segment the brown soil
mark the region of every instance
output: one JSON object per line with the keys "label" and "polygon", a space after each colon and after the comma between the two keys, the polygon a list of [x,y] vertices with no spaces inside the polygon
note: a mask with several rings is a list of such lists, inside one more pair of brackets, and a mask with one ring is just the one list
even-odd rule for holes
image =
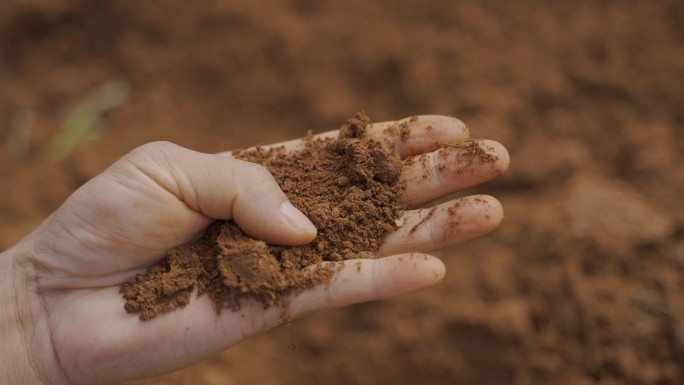
{"label": "brown soil", "polygon": [[290,295],[329,281],[334,271],[334,265],[322,263],[361,258],[373,258],[386,234],[396,229],[395,222],[403,212],[403,206],[397,201],[403,189],[399,179],[402,164],[398,156],[367,136],[368,117],[360,112],[340,128],[338,138],[315,139],[311,137],[304,138],[304,149],[286,153],[283,147],[236,152],[236,158],[261,164],[269,170],[295,207],[301,210],[316,225],[318,232],[316,239],[307,245],[295,247],[270,245],[245,235],[233,221],[216,221],[196,243],[175,248],[157,265],[122,285],[121,292],[126,300],[125,309],[145,320],[188,304],[193,291],[198,288],[198,295],[208,294],[219,313],[223,308],[239,311],[243,298],[254,298],[265,306],[283,306]]}
{"label": "brown soil", "polygon": [[[377,121],[427,113],[454,115],[468,123],[474,136],[499,140],[509,148],[513,165],[506,175],[473,191],[498,196],[506,211],[506,221],[494,234],[440,253],[448,268],[443,284],[413,296],[321,313],[259,336],[186,370],[135,384],[416,384],[684,384],[684,172],[683,112],[684,6],[681,1],[550,1],[482,2],[477,0],[413,2],[265,0],[256,2],[208,2],[199,7],[188,1],[102,2],[79,0],[0,2],[0,249],[5,249],[34,228],[76,188],[137,145],[153,140],[167,140],[207,153],[301,137],[307,129],[328,130],[362,107]],[[119,80],[131,86],[127,99],[103,119],[98,136],[82,141],[71,155],[59,163],[49,156],[49,144],[67,113],[100,86]]]}

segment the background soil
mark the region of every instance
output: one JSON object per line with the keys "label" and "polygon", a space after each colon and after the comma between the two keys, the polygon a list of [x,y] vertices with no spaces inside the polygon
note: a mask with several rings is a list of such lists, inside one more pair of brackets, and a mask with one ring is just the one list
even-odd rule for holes
{"label": "background soil", "polygon": [[[187,370],[135,384],[303,384],[445,383],[454,384],[684,384],[684,208],[684,133],[684,7],[677,1],[482,2],[470,1],[272,1],[248,2],[208,1],[199,5],[182,1],[112,2],[71,0],[25,0],[0,2],[0,249],[9,247],[43,220],[78,186],[137,145],[162,138],[206,153],[270,142],[334,128],[360,108],[377,121],[425,113],[451,114],[468,123],[474,135],[499,140],[511,150],[512,168],[505,176],[476,190],[499,196],[508,214],[502,228],[489,237],[442,252],[448,271],[445,281],[435,289],[398,299],[322,313],[259,336]],[[130,92],[115,97],[121,106],[102,115],[97,130],[68,118],[84,103],[102,102],[102,86],[126,86]],[[79,126],[92,134],[77,143],[76,149],[60,162],[49,152],[51,140],[65,127],[73,136]]]}

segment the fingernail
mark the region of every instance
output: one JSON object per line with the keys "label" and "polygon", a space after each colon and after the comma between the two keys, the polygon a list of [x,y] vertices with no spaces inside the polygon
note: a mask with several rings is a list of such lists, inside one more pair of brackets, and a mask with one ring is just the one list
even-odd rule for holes
{"label": "fingernail", "polygon": [[284,202],[281,206],[281,212],[284,217],[290,225],[300,231],[305,232],[315,233],[317,230],[311,221],[300,211],[289,202]]}

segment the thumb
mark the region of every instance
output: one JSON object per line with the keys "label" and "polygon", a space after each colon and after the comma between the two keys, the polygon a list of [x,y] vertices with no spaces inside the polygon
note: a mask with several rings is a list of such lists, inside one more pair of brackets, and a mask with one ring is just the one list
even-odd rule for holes
{"label": "thumb", "polygon": [[158,185],[181,201],[190,209],[207,217],[217,219],[233,219],[244,232],[253,237],[271,243],[285,245],[298,245],[310,242],[315,238],[317,230],[308,218],[291,204],[270,173],[260,165],[224,156],[200,153],[166,142],[155,142],[140,147],[122,159],[114,168],[124,169],[131,168],[151,179]]}

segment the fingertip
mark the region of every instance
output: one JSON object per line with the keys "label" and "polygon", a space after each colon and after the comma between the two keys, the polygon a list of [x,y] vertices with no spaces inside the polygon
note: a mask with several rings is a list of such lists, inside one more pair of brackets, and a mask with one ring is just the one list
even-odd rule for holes
{"label": "fingertip", "polygon": [[488,195],[476,195],[464,198],[471,201],[478,211],[478,215],[476,216],[482,235],[490,232],[497,228],[501,223],[503,219],[504,213],[503,207],[499,200],[492,196]]}
{"label": "fingertip", "polygon": [[443,261],[440,259],[436,257],[430,255],[430,257],[433,263],[436,282],[442,281],[441,280],[445,277],[446,273],[446,267]]}
{"label": "fingertip", "polygon": [[432,124],[434,128],[449,131],[455,140],[466,140],[469,136],[469,130],[464,122],[456,117],[443,115],[424,115],[417,117],[423,120],[423,122],[428,122]]}
{"label": "fingertip", "polygon": [[506,148],[500,143],[496,141],[492,140],[484,139],[480,143],[481,148],[493,158],[492,167],[500,173],[504,172],[508,169],[510,162],[510,156]]}
{"label": "fingertip", "polygon": [[415,254],[424,259],[423,266],[424,282],[430,283],[423,288],[431,286],[441,281],[444,277],[446,273],[446,267],[442,260],[434,256],[427,254]]}
{"label": "fingertip", "polygon": [[287,225],[294,234],[298,242],[294,244],[305,244],[310,242],[317,236],[317,229],[315,226],[304,214],[288,201],[284,201],[280,207],[280,213]]}
{"label": "fingertip", "polygon": [[402,122],[407,122],[410,126],[419,127],[428,125],[433,127],[435,129],[442,129],[451,131],[459,134],[458,138],[462,140],[463,139],[463,134],[467,133],[467,128],[465,123],[461,120],[455,117],[447,115],[423,114],[425,115],[419,115],[403,119]]}
{"label": "fingertip", "polygon": [[487,199],[490,206],[489,210],[492,216],[496,220],[495,223],[497,227],[502,221],[504,217],[504,210],[503,206],[500,201],[496,198],[491,196],[485,195]]}

